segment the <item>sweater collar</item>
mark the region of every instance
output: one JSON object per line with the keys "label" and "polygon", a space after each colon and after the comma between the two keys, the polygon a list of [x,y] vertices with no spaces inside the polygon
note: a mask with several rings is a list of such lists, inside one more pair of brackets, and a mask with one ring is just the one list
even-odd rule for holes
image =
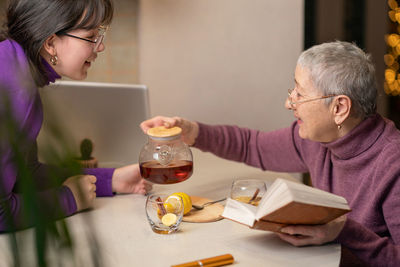
{"label": "sweater collar", "polygon": [[55,71],[50,65],[44,58],[42,58],[42,62],[46,71],[46,74],[48,78],[48,81],[47,86],[50,83],[54,83],[56,79],[60,79],[62,77],[55,72]]}
{"label": "sweater collar", "polygon": [[378,114],[369,117],[363,121],[353,129],[346,135],[332,142],[326,143],[322,143],[322,146],[330,150],[334,155],[340,159],[348,159],[356,156],[362,153],[372,146],[383,132],[385,125],[383,118]]}

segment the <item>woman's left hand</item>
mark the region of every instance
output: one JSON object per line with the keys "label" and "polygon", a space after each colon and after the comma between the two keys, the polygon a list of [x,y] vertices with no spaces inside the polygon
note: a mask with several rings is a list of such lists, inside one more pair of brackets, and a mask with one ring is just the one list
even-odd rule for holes
{"label": "woman's left hand", "polygon": [[120,193],[128,193],[145,194],[152,189],[152,184],[151,184],[143,179],[140,174],[139,165],[137,164],[128,165],[120,168],[117,168],[114,172],[112,179],[112,188],[113,192]]}
{"label": "woman's left hand", "polygon": [[282,233],[278,233],[278,236],[283,240],[295,246],[317,245],[321,245],[333,241],[337,237],[342,230],[348,216],[344,215],[326,224],[322,225],[293,225],[287,226],[281,229]]}

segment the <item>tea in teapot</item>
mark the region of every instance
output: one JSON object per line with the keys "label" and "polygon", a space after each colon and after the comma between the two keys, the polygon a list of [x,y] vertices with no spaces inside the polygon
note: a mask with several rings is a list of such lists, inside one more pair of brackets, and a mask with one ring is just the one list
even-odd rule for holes
{"label": "tea in teapot", "polygon": [[190,149],[181,139],[181,128],[178,127],[168,128],[162,126],[149,129],[147,133],[148,137],[148,142],[143,147],[140,153],[139,157],[140,173],[143,178],[151,182],[159,184],[172,184],[182,182],[188,179],[192,175],[193,169],[193,157]]}

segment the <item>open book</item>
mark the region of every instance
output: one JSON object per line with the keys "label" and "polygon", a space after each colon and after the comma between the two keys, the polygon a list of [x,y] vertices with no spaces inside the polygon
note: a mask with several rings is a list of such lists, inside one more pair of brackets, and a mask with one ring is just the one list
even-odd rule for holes
{"label": "open book", "polygon": [[228,198],[222,217],[229,219],[248,226],[252,228],[257,229],[279,232],[282,227],[292,224],[303,224],[307,225],[314,224],[324,224],[350,211],[347,201],[343,197],[302,184],[278,178],[274,182],[268,189],[262,198],[258,206],[254,206]]}

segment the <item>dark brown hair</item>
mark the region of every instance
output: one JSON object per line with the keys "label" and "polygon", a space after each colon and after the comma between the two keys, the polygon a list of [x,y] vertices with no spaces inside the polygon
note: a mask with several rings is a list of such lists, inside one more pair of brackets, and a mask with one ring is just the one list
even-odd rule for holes
{"label": "dark brown hair", "polygon": [[47,84],[48,80],[47,74],[42,62],[40,54],[41,49],[46,39],[52,35],[77,29],[94,29],[102,25],[109,25],[113,17],[113,5],[112,0],[10,0],[7,12],[7,19],[4,31],[0,36],[3,40],[7,38],[15,41],[21,45],[27,55],[31,72],[37,86],[41,87]]}

